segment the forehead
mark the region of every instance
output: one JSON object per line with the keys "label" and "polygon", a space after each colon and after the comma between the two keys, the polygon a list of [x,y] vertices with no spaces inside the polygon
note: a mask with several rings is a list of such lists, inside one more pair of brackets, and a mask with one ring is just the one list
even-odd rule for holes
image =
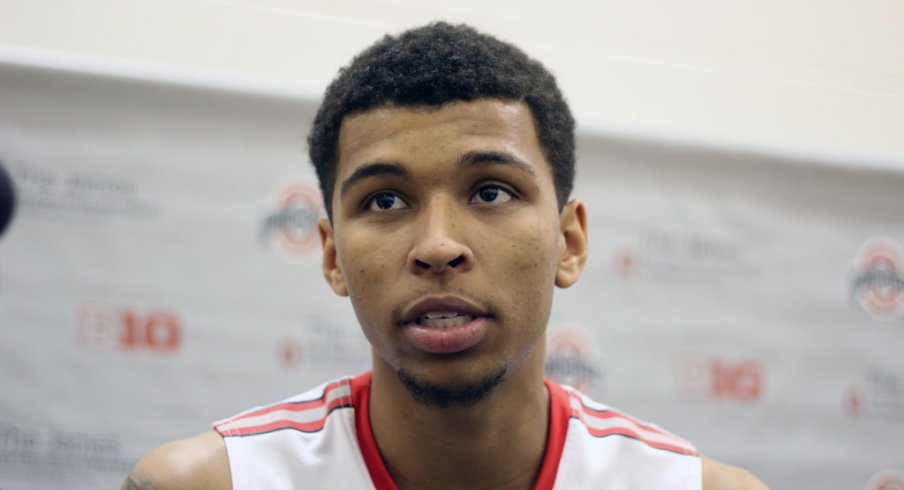
{"label": "forehead", "polygon": [[378,161],[388,161],[406,163],[408,159],[425,159],[432,160],[455,159],[470,151],[497,151],[510,153],[535,166],[538,174],[552,174],[540,145],[531,111],[524,102],[481,99],[476,101],[448,103],[438,107],[428,106],[386,106],[349,116],[343,119],[339,135],[337,181],[360,165]]}

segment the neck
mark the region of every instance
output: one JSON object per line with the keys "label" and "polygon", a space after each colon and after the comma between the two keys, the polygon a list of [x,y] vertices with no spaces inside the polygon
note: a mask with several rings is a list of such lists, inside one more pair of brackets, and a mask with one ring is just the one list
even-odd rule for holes
{"label": "neck", "polygon": [[545,453],[549,419],[549,396],[543,383],[542,362],[525,362],[517,372],[509,374],[485,399],[469,405],[438,408],[414,400],[389,366],[375,366],[372,380],[370,406],[371,427],[385,465],[400,489],[445,488],[491,488],[530,489],[536,477]]}

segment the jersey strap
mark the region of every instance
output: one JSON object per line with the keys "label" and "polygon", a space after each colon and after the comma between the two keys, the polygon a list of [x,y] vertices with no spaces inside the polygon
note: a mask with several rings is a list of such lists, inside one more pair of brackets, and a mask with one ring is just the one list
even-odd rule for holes
{"label": "jersey strap", "polygon": [[566,439],[568,424],[571,414],[568,395],[561,386],[546,377],[544,381],[548,391],[550,404],[549,417],[549,425],[545,452],[534,490],[551,490],[554,486],[560,462]]}
{"label": "jersey strap", "polygon": [[567,392],[571,409],[571,417],[579,419],[586,428],[591,436],[598,438],[617,436],[627,437],[643,443],[652,448],[676,453],[684,455],[699,456],[699,452],[691,443],[652,424],[644,423],[624,413],[593,401],[572,389],[568,388]]}
{"label": "jersey strap", "polygon": [[353,407],[351,381],[348,377],[336,381],[325,385],[320,396],[315,398],[292,399],[273,405],[252,409],[227,419],[215,423],[212,427],[224,437],[243,437],[283,430],[294,430],[307,433],[319,432],[323,429],[329,414],[335,410]]}
{"label": "jersey strap", "polygon": [[369,399],[372,374],[367,372],[352,379],[352,396],[355,409],[355,429],[360,449],[372,481],[377,490],[399,490],[386,468],[374,438],[369,417]]}

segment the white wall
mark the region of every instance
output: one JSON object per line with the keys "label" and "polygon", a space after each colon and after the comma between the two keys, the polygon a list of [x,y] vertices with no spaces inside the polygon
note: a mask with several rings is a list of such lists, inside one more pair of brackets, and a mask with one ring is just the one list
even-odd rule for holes
{"label": "white wall", "polygon": [[466,21],[518,44],[553,68],[572,103],[582,130],[800,155],[821,160],[904,168],[904,9],[904,3],[893,0],[762,0],[735,3],[711,0],[625,2],[612,0],[571,2],[447,0],[313,1],[283,0],[0,0],[0,54],[7,59],[26,59],[41,63],[101,61],[106,69],[131,69],[164,77],[193,78],[307,95],[318,94],[348,58],[384,33],[435,19]]}

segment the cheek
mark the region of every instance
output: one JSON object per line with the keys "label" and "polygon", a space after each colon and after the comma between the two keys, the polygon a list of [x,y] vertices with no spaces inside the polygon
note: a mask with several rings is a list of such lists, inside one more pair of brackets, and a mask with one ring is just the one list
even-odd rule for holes
{"label": "cheek", "polygon": [[526,305],[536,302],[539,307],[550,297],[555,278],[557,259],[557,235],[546,225],[537,223],[530,226],[525,226],[522,233],[506,235],[504,242],[493,249],[502,256],[496,258],[504,265],[504,270],[499,271],[501,284],[506,284],[511,292],[518,295],[514,300]]}
{"label": "cheek", "polygon": [[550,267],[554,264],[558,240],[558,236],[550,226],[544,223],[535,223],[530,226],[525,226],[520,234],[511,234],[509,240],[509,250],[518,267],[522,267],[523,273],[538,273],[549,272]]}
{"label": "cheek", "polygon": [[351,243],[366,243],[369,246],[345,246],[337,248],[338,260],[353,302],[371,302],[381,286],[384,277],[390,269],[390,265],[395,259],[392,255],[392,248],[373,246],[373,240],[363,241],[350,241]]}
{"label": "cheek", "polygon": [[380,333],[380,320],[388,310],[389,306],[385,299],[387,264],[386,251],[369,247],[345,247],[339,250],[339,262],[342,269],[352,306],[361,328],[371,345],[378,348],[384,344],[384,340]]}

